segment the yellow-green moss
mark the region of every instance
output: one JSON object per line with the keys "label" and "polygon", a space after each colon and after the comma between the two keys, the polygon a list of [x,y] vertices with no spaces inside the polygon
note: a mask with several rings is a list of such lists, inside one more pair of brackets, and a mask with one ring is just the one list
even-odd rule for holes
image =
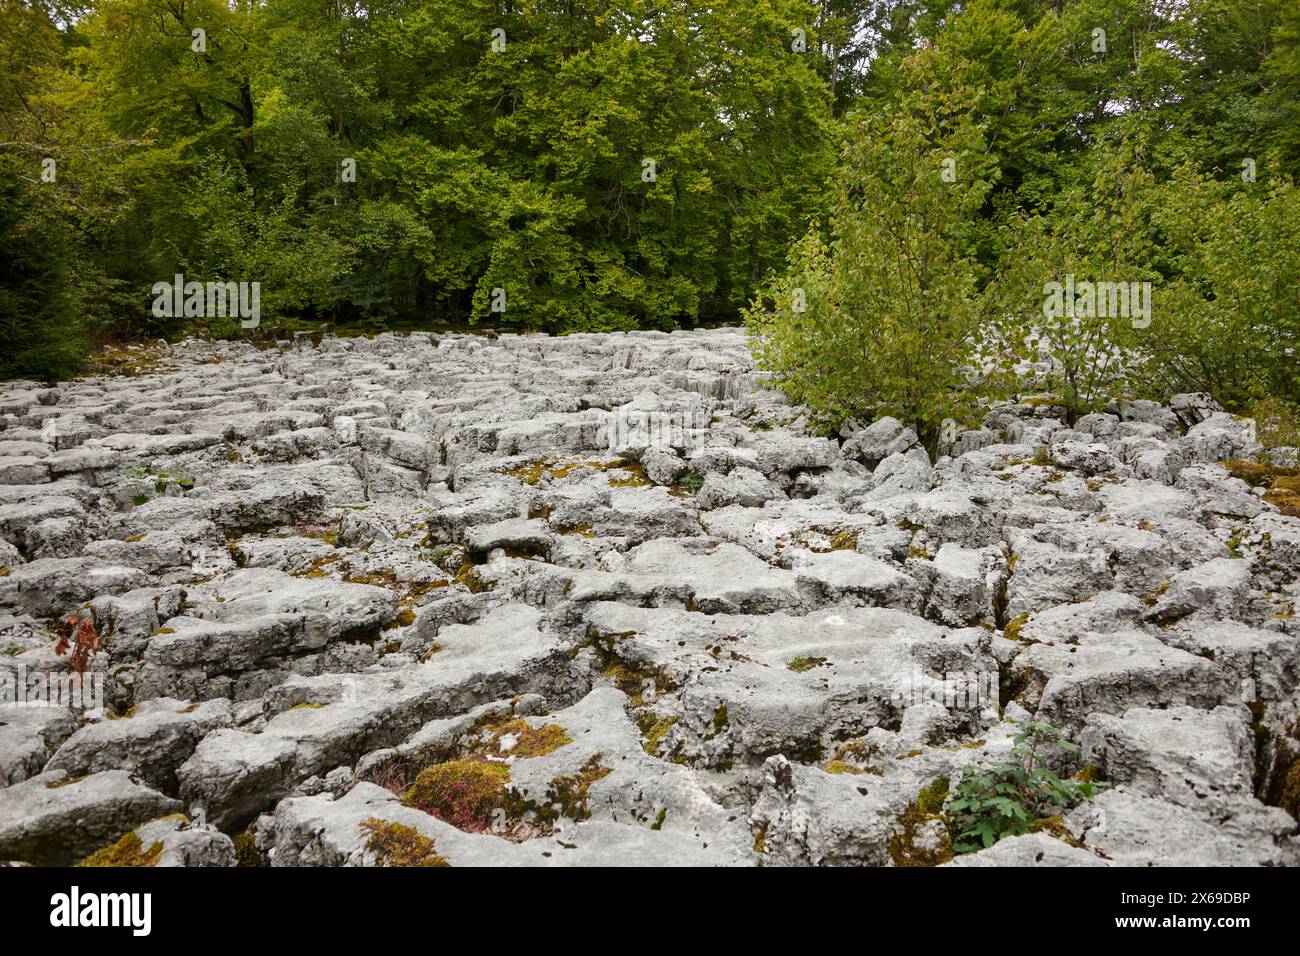
{"label": "yellow-green moss", "polygon": [[[548,755],[573,741],[559,724],[546,724],[541,727],[534,727],[521,717],[505,721],[486,725],[479,732],[485,735],[471,747],[473,755],[518,758],[530,758]],[[502,741],[507,735],[516,737],[514,746],[507,750],[502,749]]]}
{"label": "yellow-green moss", "polygon": [[[954,857],[946,819],[941,814],[942,807],[948,792],[950,782],[948,776],[939,776],[919,792],[915,800],[910,803],[899,820],[900,828],[890,840],[889,854],[897,867],[929,867],[944,863]],[[941,821],[942,831],[938,847],[922,848],[916,846],[918,831],[930,821]]]}
{"label": "yellow-green moss", "polygon": [[757,854],[764,854],[766,847],[766,839],[767,823],[763,822],[754,831],[753,851]]}
{"label": "yellow-green moss", "polygon": [[1300,476],[1300,468],[1280,467],[1258,462],[1236,459],[1229,459],[1218,463],[1233,476],[1255,487],[1270,488],[1277,487],[1279,479],[1295,479]]}
{"label": "yellow-green moss", "polygon": [[612,772],[612,768],[601,765],[603,754],[597,753],[587,760],[575,775],[557,777],[551,781],[547,794],[548,806],[539,809],[536,816],[544,823],[550,823],[560,817],[581,821],[591,817],[588,807],[590,786]]}
{"label": "yellow-green moss", "polygon": [[415,623],[416,617],[414,610],[408,607],[399,607],[397,614],[393,621],[386,625],[384,629],[395,629],[399,627],[407,627]]}
{"label": "yellow-green moss", "polygon": [[860,740],[839,744],[825,768],[826,772],[834,774],[866,774],[883,775],[883,770],[871,765],[871,760],[878,752],[878,746]]}
{"label": "yellow-green moss", "polygon": [[86,779],[90,775],[86,774],[65,779],[47,782],[45,785],[46,789],[56,789],[76,784]]}
{"label": "yellow-green moss", "polygon": [[793,659],[786,664],[786,668],[797,673],[802,673],[827,664],[827,659],[823,657],[805,657],[801,656]]}
{"label": "yellow-green moss", "polygon": [[951,838],[945,820],[939,844],[936,848],[919,848],[915,843],[920,828],[932,820],[944,820],[940,815],[924,814],[913,801],[899,818],[900,829],[890,839],[889,852],[894,864],[899,867],[934,867],[952,860]]}
{"label": "yellow-green moss", "polygon": [[383,587],[395,590],[399,583],[396,577],[396,572],[391,569],[380,569],[376,571],[348,575],[343,578],[344,583],[369,585]]}
{"label": "yellow-green moss", "polygon": [[261,867],[265,865],[262,856],[257,848],[253,834],[245,832],[237,835],[233,839],[237,866],[245,868]]}
{"label": "yellow-green moss", "polygon": [[722,704],[715,710],[712,721],[714,733],[714,736],[720,735],[728,728],[729,724],[728,714],[726,705]]}
{"label": "yellow-green moss", "polygon": [[96,852],[85,858],[78,866],[85,867],[153,867],[164,850],[162,842],[156,842],[150,846],[148,850],[144,849],[141,841],[134,831],[124,836],[115,843]]}
{"label": "yellow-green moss", "polygon": [[435,841],[409,826],[371,817],[361,824],[362,830],[367,834],[366,847],[379,867],[446,867],[450,865],[437,851]]}
{"label": "yellow-green moss", "polygon": [[541,459],[514,467],[498,470],[498,473],[504,474],[531,486],[537,486],[543,478],[560,479],[567,477],[571,472],[581,466],[575,463],[563,464],[554,464],[554,459]]}
{"label": "yellow-green moss", "polygon": [[1151,592],[1143,597],[1143,602],[1149,606],[1153,606],[1157,604],[1159,599],[1172,585],[1172,581],[1165,581]]}
{"label": "yellow-green moss", "polygon": [[856,550],[859,534],[858,529],[852,529],[839,532],[832,536],[830,540],[830,550],[834,551],[841,550]]}
{"label": "yellow-green moss", "polygon": [[[314,559],[300,570],[289,572],[293,576],[310,579],[323,578],[328,576],[327,567],[341,560],[342,555],[336,553],[322,556]],[[241,559],[242,554],[234,557],[238,563]],[[229,544],[227,548],[233,548],[234,544]]]}
{"label": "yellow-green moss", "polygon": [[949,791],[950,780],[945,774],[937,777],[926,787],[919,792],[916,801],[918,809],[923,813],[929,815],[939,814]]}
{"label": "yellow-green moss", "polygon": [[1021,631],[1024,625],[1028,622],[1030,615],[1026,613],[1020,615],[1008,622],[1004,630],[1004,638],[1017,642],[1021,640]]}
{"label": "yellow-green moss", "polygon": [[616,687],[627,695],[632,706],[637,707],[642,705],[642,695],[648,682],[653,682],[656,692],[660,694],[672,692],[677,686],[662,668],[648,666],[640,667],[616,660],[608,665],[602,674],[614,683]]}
{"label": "yellow-green moss", "polygon": [[611,478],[608,483],[610,487],[648,487],[654,485],[640,464],[631,463],[618,466],[629,474],[625,478]]}
{"label": "yellow-green moss", "polygon": [[672,726],[678,722],[679,716],[667,716],[649,720],[648,726],[643,729],[643,751],[652,756],[658,756],[660,746],[667,735]]}
{"label": "yellow-green moss", "polygon": [[826,773],[836,775],[843,774],[860,775],[866,773],[864,769],[839,759],[831,759],[824,768]]}
{"label": "yellow-green moss", "polygon": [[1040,818],[1029,824],[1029,832],[1044,833],[1069,845],[1080,849],[1085,848],[1083,844],[1066,826],[1062,817],[1058,816]]}
{"label": "yellow-green moss", "polygon": [[1267,503],[1276,506],[1282,515],[1300,518],[1300,492],[1279,489],[1275,487],[1263,495],[1263,500]]}
{"label": "yellow-green moss", "polygon": [[453,577],[456,582],[465,586],[472,593],[480,593],[490,590],[491,586],[482,580],[475,565],[467,561],[460,568]]}

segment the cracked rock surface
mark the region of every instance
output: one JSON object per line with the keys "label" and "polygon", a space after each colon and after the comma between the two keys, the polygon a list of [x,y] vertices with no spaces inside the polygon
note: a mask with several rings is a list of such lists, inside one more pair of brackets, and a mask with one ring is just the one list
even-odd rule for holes
{"label": "cracked rock surface", "polygon": [[[1294,463],[1295,449],[1261,449],[1246,426],[1204,396],[1122,404],[1067,425],[1050,401],[998,405],[931,455],[907,425],[887,417],[825,437],[757,374],[740,329],[597,335],[397,335],[252,344],[192,341],[143,350],[130,375],[101,375],[53,387],[18,381],[0,389],[0,773],[0,859],[54,865],[135,855],[149,865],[893,865],[923,860],[964,865],[1300,864],[1300,523],[1220,462],[1244,458]],[[972,764],[1005,759],[1020,720],[1032,715],[1062,729],[1082,750],[1054,757],[1059,774],[1092,773],[1110,786],[1049,826],[952,859],[941,813],[917,814],[918,794]],[[70,707],[30,699],[79,680],[86,696]]]}

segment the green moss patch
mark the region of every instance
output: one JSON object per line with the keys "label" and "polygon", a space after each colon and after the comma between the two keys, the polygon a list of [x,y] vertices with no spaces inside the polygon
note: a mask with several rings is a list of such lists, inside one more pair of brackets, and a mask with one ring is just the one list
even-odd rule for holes
{"label": "green moss patch", "polygon": [[412,827],[371,817],[360,825],[366,836],[366,848],[373,856],[378,867],[447,867],[451,865],[437,852],[435,840],[425,836]]}

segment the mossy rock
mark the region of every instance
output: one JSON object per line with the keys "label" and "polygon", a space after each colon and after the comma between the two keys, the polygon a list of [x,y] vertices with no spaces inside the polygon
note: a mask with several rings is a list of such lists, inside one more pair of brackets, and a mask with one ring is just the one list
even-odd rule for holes
{"label": "mossy rock", "polygon": [[562,726],[552,723],[537,728],[520,717],[507,720],[488,723],[479,728],[480,739],[471,746],[472,755],[482,757],[513,758],[524,759],[545,756],[573,742]]}
{"label": "mossy rock", "polygon": [[551,823],[561,817],[577,821],[587,820],[590,816],[589,805],[589,790],[593,784],[613,772],[612,768],[602,765],[603,753],[597,753],[588,759],[576,774],[558,777],[551,781],[547,794],[548,806],[541,808],[537,811],[537,818],[544,823]]}
{"label": "mossy rock", "polygon": [[437,851],[435,841],[409,826],[371,817],[360,825],[366,834],[366,849],[374,857],[377,867],[447,867],[451,865]]}
{"label": "mossy rock", "polygon": [[136,832],[130,832],[113,844],[90,855],[77,865],[83,867],[154,867],[165,848],[161,842],[155,842],[146,850]]}
{"label": "mossy rock", "polygon": [[502,805],[510,774],[508,767],[503,764],[470,757],[433,765],[421,771],[404,797],[410,805],[429,813],[462,830],[479,832],[488,829],[495,810]]}
{"label": "mossy rock", "polygon": [[919,792],[916,801],[918,809],[925,814],[936,814],[940,813],[949,791],[950,785],[949,777],[942,774]]}
{"label": "mossy rock", "polygon": [[1289,483],[1300,479],[1300,468],[1280,467],[1258,462],[1238,459],[1229,459],[1218,463],[1233,476],[1255,487],[1300,490]]}
{"label": "mossy rock", "polygon": [[652,756],[658,756],[660,747],[672,726],[676,724],[680,718],[676,716],[669,716],[654,718],[652,714],[647,724],[643,729],[643,751]]}
{"label": "mossy rock", "polygon": [[842,774],[861,775],[867,772],[863,769],[840,759],[833,759],[829,761],[824,769],[827,774],[838,775]]}

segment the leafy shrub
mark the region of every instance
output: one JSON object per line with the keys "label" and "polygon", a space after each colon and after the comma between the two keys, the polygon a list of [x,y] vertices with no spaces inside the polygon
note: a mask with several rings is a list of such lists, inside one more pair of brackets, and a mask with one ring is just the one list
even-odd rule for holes
{"label": "leafy shrub", "polygon": [[[1083,283],[1141,283],[1159,279],[1150,264],[1155,252],[1148,235],[1152,176],[1143,168],[1140,149],[1125,143],[1104,158],[1090,187],[1065,190],[1048,210],[1013,216],[1012,231],[1019,237],[1004,256],[990,296],[998,302],[996,363],[1020,382],[1020,389],[1048,391],[1058,397],[1070,421],[1120,398],[1130,390],[1130,376],[1138,359],[1139,327],[1147,316],[1114,314],[1107,300],[1105,309],[1076,302],[1065,307],[1072,290],[1065,290],[1055,309],[1047,306],[1048,283],[1064,285],[1070,275],[1081,290]],[[1026,378],[1022,361],[1047,359],[1037,378]]]}
{"label": "leafy shrub", "polygon": [[1276,178],[1271,188],[1262,182],[1246,185],[1216,181],[1185,167],[1161,187],[1153,219],[1158,226],[1170,269],[1174,274],[1146,340],[1147,359],[1144,371],[1156,395],[1190,390],[1207,391],[1232,408],[1245,408],[1254,400],[1272,396],[1300,403],[1300,247],[1300,193],[1291,182]]}
{"label": "leafy shrub", "polygon": [[1038,821],[1056,814],[1096,795],[1106,784],[1076,779],[1063,780],[1040,763],[1042,749],[1051,748],[1068,753],[1078,753],[1079,747],[1063,738],[1062,732],[1048,724],[1026,720],[1019,724],[1020,731],[1013,739],[1013,747],[1008,761],[965,768],[947,808],[950,829],[954,836],[953,850],[960,853],[973,852],[990,846],[1004,837],[1030,832]]}
{"label": "leafy shrub", "polygon": [[972,257],[973,224],[996,175],[974,112],[975,94],[958,82],[945,89],[938,82],[931,52],[924,50],[904,62],[912,83],[896,100],[853,118],[828,230],[814,227],[790,249],[786,274],[773,278],[745,313],[757,361],[793,400],[807,404],[822,425],[832,427],[849,418],[889,414],[915,424],[922,439],[933,439],[944,418],[956,417],[973,396],[971,359],[981,334],[982,302],[978,267]]}

